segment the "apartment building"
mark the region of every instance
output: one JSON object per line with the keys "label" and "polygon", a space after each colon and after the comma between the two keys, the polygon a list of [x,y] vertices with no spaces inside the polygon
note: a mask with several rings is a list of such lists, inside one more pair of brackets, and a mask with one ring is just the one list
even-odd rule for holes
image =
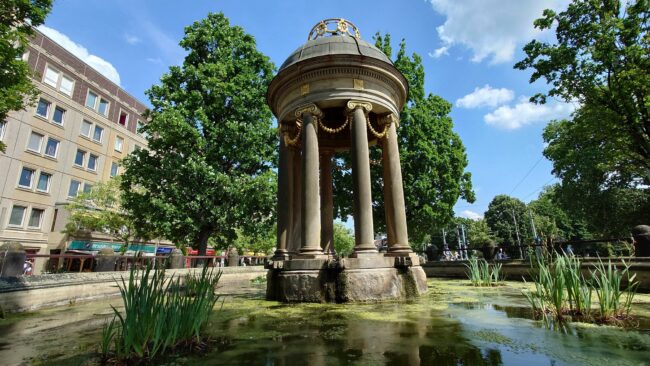
{"label": "apartment building", "polygon": [[6,121],[0,121],[0,138],[7,146],[6,154],[0,154],[0,241],[20,241],[29,252],[41,254],[57,253],[66,249],[71,240],[61,233],[67,217],[65,205],[72,198],[96,184],[120,173],[120,160],[133,150],[146,146],[146,140],[140,132],[144,122],[142,115],[146,107],[125,91],[37,30],[24,57],[36,75],[33,81],[40,92],[37,104],[25,110],[11,113]]}

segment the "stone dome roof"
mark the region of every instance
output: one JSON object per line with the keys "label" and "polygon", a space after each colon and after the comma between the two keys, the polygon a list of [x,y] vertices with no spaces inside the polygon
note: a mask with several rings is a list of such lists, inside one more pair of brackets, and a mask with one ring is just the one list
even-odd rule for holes
{"label": "stone dome roof", "polygon": [[363,40],[347,35],[334,35],[336,36],[322,37],[308,41],[293,52],[280,67],[278,73],[296,64],[309,59],[337,55],[350,55],[370,57],[387,63],[393,65],[390,59],[381,51],[373,45]]}

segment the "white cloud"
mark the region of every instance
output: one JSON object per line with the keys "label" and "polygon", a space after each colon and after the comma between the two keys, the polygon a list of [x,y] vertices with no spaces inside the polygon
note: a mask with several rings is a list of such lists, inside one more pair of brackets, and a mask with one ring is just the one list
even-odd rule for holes
{"label": "white cloud", "polygon": [[160,27],[156,24],[148,20],[143,19],[140,23],[144,30],[145,34],[148,38],[165,56],[167,60],[174,64],[182,63],[184,57],[186,52],[178,45],[179,41],[170,36]]}
{"label": "white cloud", "polygon": [[467,218],[473,220],[479,220],[483,218],[483,215],[480,214],[470,210],[465,210],[460,213],[460,217]]}
{"label": "white cloud", "polygon": [[443,46],[433,51],[435,52],[430,52],[427,54],[431,57],[436,59],[439,58],[444,55],[448,55],[449,54],[448,52],[449,48],[448,46]]}
{"label": "white cloud", "polygon": [[484,116],[484,121],[489,125],[502,129],[512,130],[517,129],[523,126],[539,122],[548,122],[555,119],[560,119],[569,117],[574,110],[576,109],[577,105],[572,103],[554,102],[550,102],[546,104],[536,104],[529,102],[527,97],[521,97],[515,106],[502,106]]}
{"label": "white cloud", "polygon": [[126,33],[125,32],[124,37],[126,42],[131,45],[135,45],[141,42],[142,40],[138,37],[137,36]]}
{"label": "white cloud", "polygon": [[436,29],[443,46],[448,48],[454,45],[462,45],[470,49],[473,53],[472,61],[477,62],[489,58],[491,63],[500,63],[512,61],[516,49],[539,34],[539,30],[535,29],[533,25],[534,20],[541,17],[545,8],[560,9],[565,8],[569,0],[462,0],[429,0],[434,10],[446,17],[445,23]]}
{"label": "white cloud", "polygon": [[120,75],[112,64],[98,56],[89,53],[85,47],[73,41],[67,36],[54,29],[42,25],[36,28],[61,46],[86,63],[110,80],[120,86]]}
{"label": "white cloud", "polygon": [[509,102],[514,99],[514,91],[504,88],[495,89],[486,84],[484,87],[480,88],[476,87],[473,92],[461,98],[456,101],[456,106],[471,109],[485,106],[494,107]]}

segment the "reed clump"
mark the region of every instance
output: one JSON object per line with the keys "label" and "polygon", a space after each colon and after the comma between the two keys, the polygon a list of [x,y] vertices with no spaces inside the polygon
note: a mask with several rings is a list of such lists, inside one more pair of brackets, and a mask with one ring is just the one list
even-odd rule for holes
{"label": "reed clump", "polygon": [[104,363],[121,364],[130,364],[152,359],[170,350],[181,348],[202,348],[204,344],[201,338],[201,333],[214,309],[219,297],[214,291],[222,273],[205,267],[200,274],[188,274],[184,282],[178,277],[165,275],[164,269],[154,270],[149,266],[143,271],[131,270],[128,281],[123,278],[118,284],[124,306],[123,314],[112,306],[114,318],[103,327],[100,349]]}
{"label": "reed clump", "polygon": [[469,259],[466,265],[468,278],[473,285],[479,287],[484,287],[495,286],[503,280],[501,272],[502,263],[493,264],[489,264],[486,260],[473,257]]}
{"label": "reed clump", "polygon": [[[636,293],[638,285],[635,275],[631,275],[628,264],[623,261],[622,270],[608,260],[607,265],[600,259],[589,272],[590,276],[586,278],[583,274],[581,268],[582,264],[579,258],[565,254],[561,254],[551,261],[541,258],[537,258],[531,261],[532,267],[531,275],[534,285],[534,290],[523,291],[535,315],[542,318],[549,326],[553,321],[562,322],[570,320],[621,325],[633,325],[633,319],[630,314],[633,299]],[[598,307],[593,307],[593,297],[594,293],[598,301]]]}

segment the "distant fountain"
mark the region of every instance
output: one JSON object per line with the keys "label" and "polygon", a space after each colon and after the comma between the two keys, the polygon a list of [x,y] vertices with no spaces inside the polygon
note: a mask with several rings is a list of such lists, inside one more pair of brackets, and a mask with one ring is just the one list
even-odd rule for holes
{"label": "distant fountain", "polygon": [[[267,101],[279,121],[280,141],[278,179],[278,217],[277,247],[272,261],[268,263],[267,299],[288,302],[351,302],[411,298],[426,292],[426,276],[409,244],[397,136],[400,112],[407,98],[408,82],[383,52],[361,39],[358,28],[345,19],[328,19],[318,23],[310,32],[307,42],[289,56],[268,88]],[[355,246],[350,258],[337,259],[333,254],[333,217],[332,158],[335,152],[351,151],[354,202]],[[378,144],[382,150],[383,179],[388,248],[386,253],[379,253],[374,243],[369,152],[369,146]]]}

